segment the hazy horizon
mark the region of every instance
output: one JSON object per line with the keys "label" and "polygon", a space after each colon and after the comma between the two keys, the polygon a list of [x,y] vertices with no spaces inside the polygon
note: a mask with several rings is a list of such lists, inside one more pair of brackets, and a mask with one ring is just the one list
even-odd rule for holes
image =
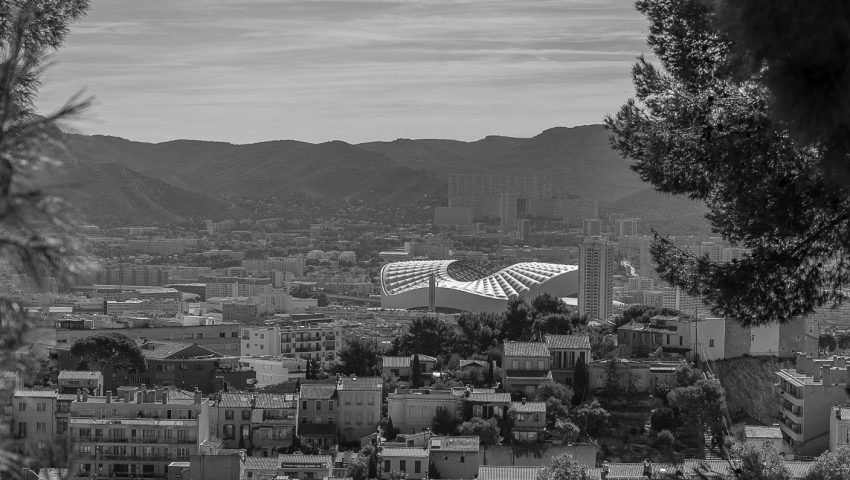
{"label": "hazy horizon", "polygon": [[352,144],[401,138],[474,141],[490,135],[530,138],[551,127],[598,124],[633,94],[629,72],[636,57],[645,51],[646,24],[630,2],[581,0],[516,2],[476,0],[366,0],[362,1],[178,0],[170,2],[112,1],[93,1],[88,15],[72,27],[67,42],[52,58],[54,64],[47,70],[37,107],[45,113],[56,108],[81,89],[97,100],[89,112],[71,126],[79,133],[108,135],[152,143],[182,139],[218,141],[240,144],[289,139],[314,143],[341,140]]}

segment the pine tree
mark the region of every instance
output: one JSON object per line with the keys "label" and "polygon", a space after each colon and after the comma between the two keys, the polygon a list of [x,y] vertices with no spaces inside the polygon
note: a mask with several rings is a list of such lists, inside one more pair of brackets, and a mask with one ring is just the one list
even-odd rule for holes
{"label": "pine tree", "polygon": [[495,384],[494,371],[494,362],[492,357],[492,353],[488,353],[487,361],[488,365],[488,371],[486,379],[486,383],[491,386]]}
{"label": "pine tree", "polygon": [[384,434],[387,441],[393,441],[397,434],[392,421],[392,419],[389,415],[387,421],[384,427]]}
{"label": "pine tree", "polygon": [[308,360],[306,363],[305,379],[307,380],[311,380],[313,379],[312,368],[312,362]]}
{"label": "pine tree", "polygon": [[422,375],[422,370],[418,354],[414,354],[413,358],[411,362],[411,384],[412,388],[419,388],[423,386]]}

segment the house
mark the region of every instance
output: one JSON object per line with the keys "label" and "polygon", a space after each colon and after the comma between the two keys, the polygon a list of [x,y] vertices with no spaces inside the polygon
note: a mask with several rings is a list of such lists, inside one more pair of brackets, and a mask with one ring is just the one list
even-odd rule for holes
{"label": "house", "polygon": [[545,335],[545,342],[551,356],[551,373],[556,382],[572,384],[575,372],[575,363],[581,358],[586,364],[590,358],[590,343],[588,335]]}
{"label": "house", "polygon": [[350,443],[358,442],[360,438],[375,433],[378,422],[381,418],[383,378],[377,377],[353,377],[340,377],[337,384],[337,391],[339,411],[339,422],[342,442]]}
{"label": "house", "polygon": [[527,342],[505,341],[504,346],[502,368],[504,390],[516,396],[530,396],[535,395],[538,385],[553,378],[550,369],[551,359],[549,350],[546,343],[540,342]]}
{"label": "house", "polygon": [[783,444],[781,428],[777,424],[772,426],[765,426],[745,425],[741,433],[741,441],[747,443],[752,443],[759,446],[768,446],[772,448],[777,452],[791,454],[790,449],[785,449]]}
{"label": "house", "polygon": [[[239,357],[226,357],[200,345],[177,342],[155,341],[150,341],[139,346],[148,366],[147,371],[136,374],[129,374],[130,385],[146,385],[169,386],[191,390],[196,388],[205,393],[210,393],[217,390],[214,385],[216,372],[221,368],[238,370]],[[113,381],[113,386],[120,383]]]}
{"label": "house", "polygon": [[428,448],[414,447],[384,447],[379,454],[383,466],[382,473],[384,478],[389,478],[391,473],[397,472],[405,475],[405,478],[412,480],[419,480],[427,477],[429,465],[429,452]]}
{"label": "house", "polygon": [[546,406],[545,402],[529,402],[524,400],[520,402],[512,402],[509,408],[509,412],[514,422],[511,432],[512,439],[518,443],[541,443],[545,441],[546,421]]}
{"label": "house", "polygon": [[273,455],[277,449],[291,446],[296,427],[297,405],[295,395],[279,393],[219,393],[210,406],[210,417],[209,422],[211,433],[221,440],[223,447],[229,449],[244,449],[255,455]]}
{"label": "house", "polygon": [[303,443],[318,448],[327,449],[336,444],[338,423],[339,423],[339,408],[337,404],[336,384],[303,384],[300,389],[298,404],[298,420],[297,433]]}
{"label": "house", "polygon": [[477,475],[479,466],[481,462],[481,455],[479,437],[475,436],[434,436],[429,439],[430,453],[430,462],[441,479],[473,479]]}
{"label": "house", "polygon": [[850,444],[850,405],[844,404],[836,405],[832,406],[829,418],[829,451],[835,453],[838,449],[846,447]]}
{"label": "house", "polygon": [[722,318],[702,318],[696,319],[689,317],[663,316],[659,315],[651,318],[648,324],[633,321],[617,328],[618,345],[627,345],[636,356],[645,357],[661,348],[663,352],[681,355],[689,361],[695,361],[698,357],[704,360],[716,360],[725,358],[725,347],[726,321]]}
{"label": "house", "polygon": [[[67,424],[58,424],[54,414],[57,410],[57,399],[59,394],[51,390],[40,390],[16,389],[12,396],[9,411],[11,418],[11,437],[22,452],[44,452],[52,446],[57,434],[64,434],[67,428]],[[64,430],[59,431],[57,427]]]}
{"label": "house", "polygon": [[387,413],[393,422],[393,426],[403,433],[413,433],[431,429],[432,421],[439,409],[447,410],[459,418],[462,401],[449,390],[415,389],[400,389],[387,395]]}
{"label": "house", "polygon": [[292,480],[319,479],[332,476],[333,458],[329,455],[282,454],[278,456],[264,457],[246,457],[244,465],[245,480],[256,480],[283,477]]}
{"label": "house", "polygon": [[675,376],[677,368],[685,364],[684,360],[676,361],[654,361],[642,359],[610,359],[606,360],[592,360],[588,362],[589,378],[589,386],[592,392],[604,389],[611,385],[611,375],[615,376],[616,384],[621,391],[629,391],[647,393],[652,393],[659,384],[675,385]]}
{"label": "house", "polygon": [[[403,356],[399,357],[393,356],[384,356],[382,359],[382,375],[392,375],[399,378],[403,382],[411,382],[411,367],[414,356]],[[429,382],[437,362],[436,358],[431,356],[419,354],[418,357],[423,381]]]}
{"label": "house", "polygon": [[468,420],[474,417],[485,419],[495,418],[499,419],[506,418],[511,401],[511,393],[503,392],[496,393],[494,389],[478,388],[473,389],[458,389],[462,392],[464,420]]}
{"label": "house", "polygon": [[103,392],[104,379],[103,374],[99,371],[83,371],[63,370],[59,372],[58,381],[59,393],[74,394],[78,389],[83,388],[87,389],[90,395],[101,395]]}

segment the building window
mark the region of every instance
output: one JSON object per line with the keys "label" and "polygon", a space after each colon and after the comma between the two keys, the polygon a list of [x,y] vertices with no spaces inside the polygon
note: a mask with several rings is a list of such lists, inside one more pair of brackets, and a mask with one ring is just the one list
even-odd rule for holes
{"label": "building window", "polygon": [[406,472],[406,460],[400,460],[399,462],[400,466],[399,471],[403,473]]}
{"label": "building window", "polygon": [[384,471],[386,472],[390,472],[391,470],[391,465],[390,460],[385,460],[384,465]]}
{"label": "building window", "polygon": [[223,428],[223,435],[224,439],[234,439],[235,429],[234,425],[230,424],[225,424]]}
{"label": "building window", "polygon": [[317,400],[316,403],[316,410],[319,411],[321,410],[321,400]]}
{"label": "building window", "polygon": [[46,403],[44,402],[39,402],[37,405],[37,411],[40,412],[45,412],[46,410]]}
{"label": "building window", "polygon": [[220,338],[225,338],[226,334],[225,336],[225,332],[220,332]]}
{"label": "building window", "polygon": [[18,409],[18,411],[22,412],[26,410],[26,403],[24,402],[19,402]]}
{"label": "building window", "polygon": [[709,342],[709,347],[714,347],[715,345],[714,339],[710,339]]}
{"label": "building window", "polygon": [[79,453],[82,454],[89,454],[91,453],[92,449],[91,445],[80,445],[79,448]]}
{"label": "building window", "polygon": [[414,473],[421,473],[421,461],[415,461],[414,466]]}
{"label": "building window", "polygon": [[679,337],[679,346],[682,346],[683,344],[683,337]]}
{"label": "building window", "polygon": [[516,370],[516,369],[520,368],[518,366],[518,361],[516,360],[512,360],[512,369]]}
{"label": "building window", "polygon": [[465,458],[462,454],[460,457],[460,463],[465,463]]}
{"label": "building window", "polygon": [[334,409],[334,405],[333,400],[329,400],[328,403],[328,409],[329,411],[333,411]]}
{"label": "building window", "polygon": [[250,420],[251,416],[251,411],[249,410],[242,410],[242,419],[243,421],[247,421]]}
{"label": "building window", "polygon": [[46,423],[44,422],[37,422],[36,425],[36,431],[39,432],[46,432]]}
{"label": "building window", "polygon": [[233,420],[234,418],[234,411],[230,409],[226,409],[228,410],[225,410],[225,420]]}
{"label": "building window", "polygon": [[302,400],[302,410],[307,410],[308,406],[308,404],[307,400]]}

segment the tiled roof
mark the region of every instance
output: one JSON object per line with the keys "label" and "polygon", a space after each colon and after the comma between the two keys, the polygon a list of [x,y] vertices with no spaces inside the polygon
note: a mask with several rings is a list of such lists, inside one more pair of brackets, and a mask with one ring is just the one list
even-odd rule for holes
{"label": "tiled roof", "polygon": [[13,397],[18,398],[56,398],[59,394],[53,390],[15,390]]}
{"label": "tiled roof", "polygon": [[382,457],[407,457],[426,458],[430,455],[428,449],[419,447],[385,447],[381,452]]}
{"label": "tiled roof", "polygon": [[472,392],[466,399],[471,402],[484,403],[510,403],[511,399],[510,397],[510,393],[480,393]]}
{"label": "tiled roof", "polygon": [[322,463],[328,466],[332,465],[333,459],[330,455],[316,455],[294,454],[280,454],[277,459],[279,463],[296,464],[311,464]]}
{"label": "tiled roof", "polygon": [[613,480],[637,480],[647,478],[643,475],[645,466],[643,463],[608,463],[609,472],[606,479]]}
{"label": "tiled roof", "polygon": [[245,470],[276,470],[280,467],[280,463],[276,457],[267,457],[247,456],[245,459]]}
{"label": "tiled roof", "polygon": [[791,461],[785,461],[784,464],[788,470],[791,478],[796,480],[805,478],[813,467],[815,462]]}
{"label": "tiled roof", "polygon": [[747,439],[760,438],[776,438],[781,439],[782,435],[780,427],[776,426],[756,426],[746,425],[744,428],[744,433]]}
{"label": "tiled roof", "polygon": [[524,342],[506,341],[504,344],[504,356],[519,357],[549,357],[550,353],[545,343],[539,342]]}
{"label": "tiled roof", "polygon": [[179,342],[150,341],[140,346],[142,354],[147,358],[154,359],[165,359],[191,346],[191,344]]}
{"label": "tiled roof", "polygon": [[463,359],[459,361],[459,368],[463,369],[465,367],[472,366],[476,366],[485,368],[489,367],[487,361],[481,360],[463,360]]}
{"label": "tiled roof", "polygon": [[590,349],[590,341],[588,335],[545,335],[545,342],[549,349]]}
{"label": "tiled roof", "polygon": [[478,467],[478,480],[536,480],[538,472],[544,467],[530,466],[482,466]]}
{"label": "tiled roof", "polygon": [[840,416],[840,420],[850,420],[850,407],[840,406],[839,408],[838,406]]}
{"label": "tiled roof", "polygon": [[338,390],[353,391],[373,391],[382,389],[382,377],[342,377]]}
{"label": "tiled roof", "polygon": [[100,371],[83,371],[63,370],[59,372],[58,379],[61,380],[86,380],[102,378],[103,376]]}
{"label": "tiled roof", "polygon": [[263,409],[289,409],[296,408],[295,401],[295,396],[291,394],[263,393],[256,394],[256,407]]}
{"label": "tiled roof", "polygon": [[300,396],[301,399],[331,399],[336,391],[336,385],[332,384],[305,384],[301,385]]}
{"label": "tiled roof", "polygon": [[546,413],[546,402],[512,402],[509,410],[519,413]]}
{"label": "tiled roof", "polygon": [[457,436],[453,437],[445,436],[435,436],[430,438],[430,442],[429,443],[433,453],[434,450],[453,452],[478,452],[480,448],[480,440],[478,436]]}
{"label": "tiled roof", "polygon": [[251,408],[251,402],[252,394],[240,393],[221,393],[221,400],[218,406],[226,408]]}
{"label": "tiled roof", "polygon": [[77,395],[68,393],[69,394],[64,394],[60,393],[59,395],[58,393],[57,400],[60,401],[74,401],[76,400],[76,396]]}

